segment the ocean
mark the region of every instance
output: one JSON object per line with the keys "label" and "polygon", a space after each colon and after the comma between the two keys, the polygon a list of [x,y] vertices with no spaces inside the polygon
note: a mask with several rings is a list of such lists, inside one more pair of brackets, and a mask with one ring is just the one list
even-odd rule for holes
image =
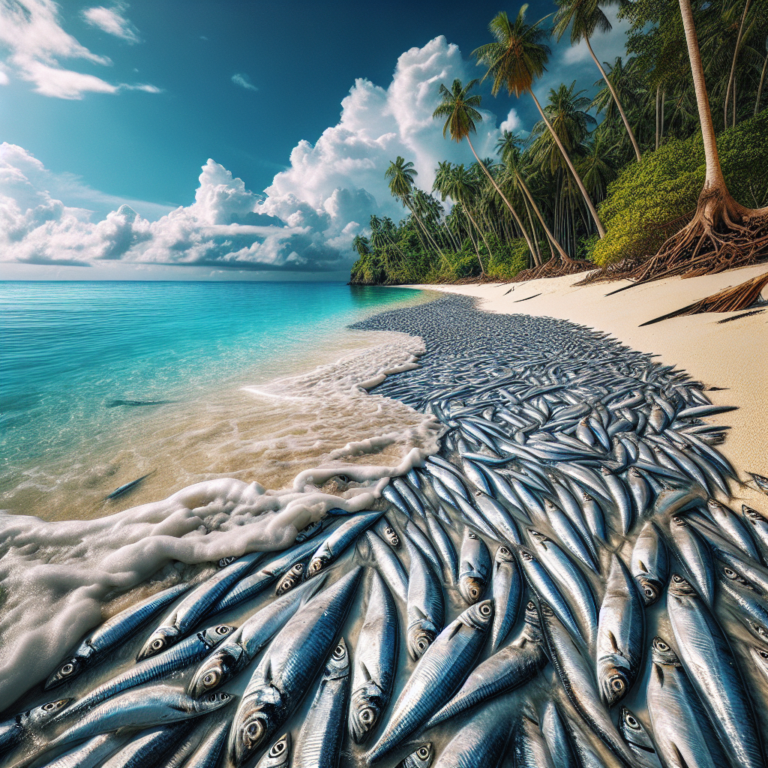
{"label": "ocean", "polygon": [[[305,373],[378,342],[373,334],[346,330],[346,326],[383,309],[426,300],[424,294],[410,290],[348,286],[341,283],[268,282],[2,282],[0,292],[0,509],[52,519],[92,518],[165,495],[195,482],[222,476],[243,477],[275,489],[291,479],[292,470],[354,438],[355,434],[317,434],[309,451],[301,438],[311,432],[317,413],[305,420],[287,399],[265,401],[253,388],[283,377]],[[152,472],[135,492],[108,504],[103,499],[117,487]],[[324,417],[333,422],[337,417],[329,411]]]}

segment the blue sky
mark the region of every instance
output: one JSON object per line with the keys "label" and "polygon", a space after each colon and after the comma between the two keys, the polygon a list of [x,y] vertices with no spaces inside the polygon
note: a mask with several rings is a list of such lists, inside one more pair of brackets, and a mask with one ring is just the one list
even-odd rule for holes
{"label": "blue sky", "polygon": [[[421,184],[428,188],[437,159],[471,162],[470,150],[442,141],[440,127],[429,119],[439,83],[482,75],[470,59],[471,50],[488,41],[487,23],[499,9],[515,15],[519,6],[490,3],[237,2],[230,0],[153,0],[104,4],[42,0],[0,0],[0,278],[169,279],[339,278],[345,276],[353,257],[348,245],[365,227],[370,213],[400,217],[403,211],[388,197],[382,171],[400,153],[416,163]],[[526,130],[537,118],[530,99],[492,98],[484,86],[486,118],[476,141],[489,155],[501,125]],[[585,50],[552,43],[550,69],[536,90],[541,95],[564,80],[589,89],[599,76]],[[624,31],[620,26],[593,43],[600,58],[610,60],[623,53]],[[555,9],[550,1],[532,2],[527,17],[533,21]]]}

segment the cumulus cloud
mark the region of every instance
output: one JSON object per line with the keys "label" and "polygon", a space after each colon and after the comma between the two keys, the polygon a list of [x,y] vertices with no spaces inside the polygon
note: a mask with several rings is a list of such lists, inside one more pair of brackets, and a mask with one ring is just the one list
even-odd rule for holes
{"label": "cumulus cloud", "polygon": [[8,51],[5,63],[12,72],[22,79],[33,84],[35,91],[45,96],[67,99],[82,99],[86,93],[102,93],[113,94],[126,88],[153,89],[154,85],[130,86],[112,83],[97,76],[78,72],[61,65],[60,59],[78,59],[104,66],[110,65],[112,61],[108,57],[97,55],[81,44],[63,29],[60,22],[58,4],[51,0],[0,0],[0,45]]}
{"label": "cumulus cloud", "polygon": [[101,6],[93,7],[83,10],[82,14],[87,23],[98,28],[107,33],[124,40],[131,45],[140,41],[138,32],[133,25],[122,13],[128,8],[127,3],[116,3],[111,9]]}
{"label": "cumulus cloud", "polygon": [[[430,191],[438,160],[467,163],[474,161],[468,146],[443,139],[441,124],[432,119],[440,84],[472,77],[458,48],[440,37],[400,55],[391,83],[386,88],[358,79],[342,102],[339,123],[326,129],[314,144],[303,140],[292,150],[289,167],[276,175],[262,197],[247,189],[243,181],[211,159],[203,166],[193,204],[162,213],[155,221],[139,214],[131,203],[105,213],[96,224],[84,206],[87,196],[73,196],[24,149],[7,144],[0,147],[0,259],[29,263],[91,264],[117,260],[136,263],[190,265],[240,269],[321,271],[347,269],[355,258],[350,245],[355,236],[366,231],[371,214],[401,219],[407,212],[390,195],[384,173],[389,163],[400,155],[415,164],[418,187]],[[493,113],[485,112],[473,141],[479,156],[492,156],[500,134]],[[510,126],[518,119],[513,110],[504,123]]]}
{"label": "cumulus cloud", "polygon": [[258,89],[250,80],[247,74],[241,73],[235,73],[231,78],[232,82],[237,85],[247,90],[254,91],[258,91]]}
{"label": "cumulus cloud", "polygon": [[499,126],[500,132],[515,132],[520,130],[522,126],[522,122],[516,110],[513,107],[509,112],[507,117]]}

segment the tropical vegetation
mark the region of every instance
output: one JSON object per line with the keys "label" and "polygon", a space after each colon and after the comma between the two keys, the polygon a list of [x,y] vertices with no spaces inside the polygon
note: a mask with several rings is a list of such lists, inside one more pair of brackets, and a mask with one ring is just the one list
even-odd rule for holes
{"label": "tropical vegetation", "polygon": [[[768,0],[681,0],[672,3],[655,0],[557,0],[558,10],[551,18],[528,21],[526,4],[513,16],[501,12],[489,22],[490,41],[473,52],[482,80],[440,84],[434,118],[442,124],[444,137],[468,146],[467,163],[438,162],[431,189],[420,189],[414,163],[397,156],[385,171],[391,193],[403,205],[403,220],[371,217],[367,234],[356,237],[353,246],[359,257],[352,270],[352,282],[375,284],[451,281],[469,278],[508,279],[569,273],[600,267],[606,272],[644,280],[664,275],[718,270],[768,257],[768,22]],[[492,157],[480,157],[472,139],[482,118],[479,82],[488,81],[494,96],[501,91],[533,101],[541,118],[527,135],[503,132]],[[563,82],[540,101],[533,90],[548,66],[550,36],[586,46],[601,77],[594,83]],[[619,4],[618,15],[630,25],[625,56],[603,63],[594,33],[610,29],[607,4]]]}

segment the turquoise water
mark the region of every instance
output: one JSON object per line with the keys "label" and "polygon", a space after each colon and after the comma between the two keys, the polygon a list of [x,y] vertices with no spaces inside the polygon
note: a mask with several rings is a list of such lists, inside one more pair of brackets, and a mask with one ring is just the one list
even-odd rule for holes
{"label": "turquoise water", "polygon": [[89,453],[103,443],[105,457],[112,447],[109,441],[132,421],[140,424],[149,414],[193,399],[245,374],[262,378],[279,375],[284,368],[295,367],[297,358],[315,349],[350,323],[395,304],[413,302],[419,294],[411,290],[355,287],[339,283],[1,282],[0,289],[0,486],[4,491],[44,474],[47,465],[65,460],[76,451]]}

